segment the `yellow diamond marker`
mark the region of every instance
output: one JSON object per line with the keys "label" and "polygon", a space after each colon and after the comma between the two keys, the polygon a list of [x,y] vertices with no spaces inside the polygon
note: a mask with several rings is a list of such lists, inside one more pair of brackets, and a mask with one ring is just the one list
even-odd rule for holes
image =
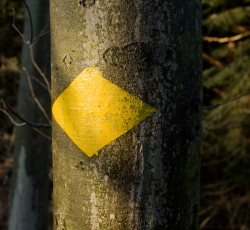
{"label": "yellow diamond marker", "polygon": [[86,69],[79,75],[75,79],[56,100],[52,108],[53,115],[58,123],[72,140],[84,153],[90,157],[94,154],[98,155],[98,151],[112,141],[128,131],[156,111],[156,110],[142,101],[138,98],[129,94],[129,93],[110,82],[101,76],[101,74],[94,66]]}

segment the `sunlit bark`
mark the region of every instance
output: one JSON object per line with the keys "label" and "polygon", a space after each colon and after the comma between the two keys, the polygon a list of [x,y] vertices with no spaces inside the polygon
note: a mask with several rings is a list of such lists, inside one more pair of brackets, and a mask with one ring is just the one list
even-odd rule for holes
{"label": "sunlit bark", "polygon": [[[52,83],[52,103],[54,103],[53,138],[54,194],[54,229],[86,230],[91,229],[167,229],[171,230],[198,229],[199,183],[200,161],[202,83],[201,1],[195,0],[186,1],[182,0],[108,0],[64,1],[52,0],[50,6],[51,11]],[[126,95],[124,101],[119,98],[120,94],[108,89],[110,82],[156,110],[145,119],[143,109],[139,108],[137,118],[126,119],[132,110],[135,100]],[[99,149],[100,144],[105,143],[100,134],[108,138],[121,129],[115,119],[123,112],[125,117],[117,120],[127,127],[137,119],[141,122]],[[117,104],[117,110],[112,109],[113,104],[108,98],[107,93]],[[79,79],[83,82],[81,87],[74,85]],[[96,138],[96,144],[92,144],[92,138]],[[118,103],[124,103],[123,110]],[[75,116],[70,111],[75,108]],[[102,124],[98,127],[100,116]],[[98,112],[97,105],[102,109]]]}

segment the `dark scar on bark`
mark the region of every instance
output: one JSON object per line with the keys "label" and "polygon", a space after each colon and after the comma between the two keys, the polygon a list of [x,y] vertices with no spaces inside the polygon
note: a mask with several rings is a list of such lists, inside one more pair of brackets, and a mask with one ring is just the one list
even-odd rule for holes
{"label": "dark scar on bark", "polygon": [[196,203],[192,204],[190,210],[193,215],[196,215],[198,212],[199,208],[198,203],[194,202]]}
{"label": "dark scar on bark", "polygon": [[184,120],[185,124],[180,126],[181,131],[178,137],[179,138],[183,141],[183,145],[187,145],[187,139],[189,143],[198,139],[202,130],[202,124],[199,117],[201,116],[202,108],[202,99],[198,96],[200,92],[192,92],[190,93],[188,92],[183,94],[183,95],[180,99],[176,101],[177,106],[176,111],[174,114],[175,119],[179,121]]}
{"label": "dark scar on bark", "polygon": [[95,4],[95,0],[80,0],[82,1],[78,1],[78,5],[80,6],[87,7],[91,6]]}
{"label": "dark scar on bark", "polygon": [[166,67],[166,68],[170,66],[176,58],[177,54],[176,50],[172,46],[163,44],[145,43],[131,43],[121,48],[115,47],[111,47],[106,50],[103,54],[104,61],[109,64],[122,68],[126,70],[129,76],[133,75],[134,72],[142,70],[151,70],[152,68],[157,66]]}

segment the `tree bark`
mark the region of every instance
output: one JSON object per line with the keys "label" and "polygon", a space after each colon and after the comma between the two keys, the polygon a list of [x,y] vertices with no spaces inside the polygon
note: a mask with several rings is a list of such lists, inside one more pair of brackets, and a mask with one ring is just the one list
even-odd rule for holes
{"label": "tree bark", "polygon": [[[202,89],[202,50],[201,27],[201,0],[173,0],[169,1],[161,0],[103,0],[67,1],[52,0],[50,4],[51,16],[52,81],[53,127],[54,207],[54,229],[71,229],[75,230],[90,229],[172,229],[198,229],[199,189],[200,162]],[[134,114],[133,106],[138,106],[137,115],[130,120],[125,118],[120,120],[126,131],[110,141],[104,142],[121,127],[115,120],[122,112]],[[118,87],[130,95],[120,100],[121,91],[114,87]],[[135,97],[143,101],[140,108]],[[143,111],[144,102],[148,107]],[[96,104],[102,111],[97,110]],[[104,123],[98,126],[99,121]]]}
{"label": "tree bark", "polygon": [[[14,167],[12,177],[11,204],[8,227],[9,230],[42,230],[47,229],[48,203],[49,193],[48,189],[49,185],[49,169],[51,158],[50,154],[51,150],[51,140],[50,140],[33,129],[31,126],[26,125],[16,128],[14,155]],[[18,99],[18,113],[33,122],[40,123],[49,123],[37,105],[31,93],[26,72],[22,70],[20,81]],[[49,1],[37,1],[27,0],[26,2],[31,12],[34,32],[34,38],[41,33],[49,30]],[[32,45],[33,53],[35,62],[50,81],[50,38],[48,34],[42,37]],[[32,63],[30,53],[29,45],[24,43],[22,53],[22,67],[26,68],[31,78],[36,77],[41,83],[46,84]],[[50,93],[35,81],[31,79],[35,95],[49,116],[51,112]],[[25,38],[30,41],[30,22],[28,13],[26,9],[25,14],[24,31],[26,31]],[[37,128],[47,136],[51,136],[51,129]]]}

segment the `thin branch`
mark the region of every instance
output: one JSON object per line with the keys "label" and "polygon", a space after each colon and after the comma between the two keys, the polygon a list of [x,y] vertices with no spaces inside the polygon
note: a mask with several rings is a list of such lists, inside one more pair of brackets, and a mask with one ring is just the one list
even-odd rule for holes
{"label": "thin branch", "polygon": [[36,43],[39,39],[40,38],[49,33],[50,33],[50,30],[49,30],[45,32],[44,32],[48,26],[49,23],[47,22],[43,28],[40,32],[38,36],[37,37],[33,39],[32,44],[31,42],[32,45]]}
{"label": "thin branch", "polygon": [[23,2],[28,12],[30,21],[31,33],[31,35],[30,44],[34,43],[33,42],[33,26],[31,14],[28,6],[24,0],[23,1]]}
{"label": "thin branch", "polygon": [[[16,12],[15,14],[15,10],[12,6],[13,14],[13,21],[12,25],[15,25],[15,18]],[[20,34],[21,34],[21,33],[20,32]]]}
{"label": "thin branch", "polygon": [[26,68],[24,66],[23,69],[26,73],[28,81],[29,86],[31,91],[32,96],[35,101],[46,118],[49,122],[50,124],[52,123],[48,115],[44,109],[35,95],[32,85],[30,78],[30,76]]}
{"label": "thin branch", "polygon": [[233,98],[229,100],[227,100],[223,102],[213,105],[205,107],[203,107],[203,110],[208,109],[212,109],[221,105],[224,104],[231,102],[235,100],[237,100],[242,97],[250,94],[250,91],[248,91],[245,93],[240,95]]}
{"label": "thin branch", "polygon": [[216,209],[214,209],[212,213],[211,212],[210,216],[207,217],[200,225],[200,229],[203,229],[208,222],[217,214],[218,210]]}
{"label": "thin branch", "polygon": [[29,16],[30,24],[31,28],[30,33],[31,31],[31,37],[30,41],[26,41],[24,36],[25,35],[21,33],[15,25],[15,21],[16,15],[15,10],[16,9],[12,8],[14,14],[13,19],[13,23],[12,25],[13,27],[19,34],[23,39],[23,41],[26,45],[30,45],[34,43],[37,40],[43,36],[49,33],[51,31],[48,31],[44,33],[33,39],[33,32],[34,32],[33,28],[33,24],[31,15],[30,10],[28,6],[24,0],[23,1],[23,2],[28,12]]}
{"label": "thin branch", "polygon": [[219,61],[213,58],[205,53],[203,53],[203,57],[205,61],[206,60],[211,64],[221,68],[223,67],[223,64]]}
{"label": "thin branch", "polygon": [[46,31],[46,32],[40,35],[33,40],[32,44],[37,40],[43,36],[49,33],[51,31]]}
{"label": "thin branch", "polygon": [[202,15],[207,15],[205,14],[211,13],[209,12],[213,10],[213,8],[211,7],[209,7],[207,8],[202,11]]}
{"label": "thin branch", "polygon": [[208,205],[208,207],[204,209],[199,212],[199,216],[203,215],[204,214],[214,208],[213,207],[211,204],[209,207]]}
{"label": "thin branch", "polygon": [[230,187],[226,187],[228,186],[226,185],[222,187],[221,188],[219,191],[211,192],[203,192],[202,195],[205,196],[220,196],[230,192],[236,188],[239,187],[239,184],[235,184]]}
{"label": "thin branch", "polygon": [[47,86],[47,89],[50,95],[51,95],[51,93],[50,84],[45,75],[41,70],[35,61],[34,58],[32,46],[32,44],[29,46],[30,50],[31,60],[33,65],[34,65],[36,69],[42,77],[44,80]]}
{"label": "thin branch", "polygon": [[27,44],[27,42],[25,40],[24,36],[18,29],[15,25],[15,14],[16,16],[15,10],[16,9],[12,8],[14,14],[13,19],[13,24],[12,25],[14,28],[19,34],[23,39],[24,43]]}
{"label": "thin branch", "polygon": [[212,42],[225,43],[230,42],[237,41],[245,37],[246,37],[250,36],[250,31],[249,31],[242,33],[235,36],[230,37],[226,37],[222,38],[214,37],[205,36],[204,35],[203,40],[208,42],[210,43]]}
{"label": "thin branch", "polygon": [[11,112],[14,115],[22,121],[31,126],[45,128],[51,128],[51,125],[49,124],[43,124],[32,122],[28,120],[20,115],[12,108],[3,94],[0,94],[0,98],[2,98],[4,102],[7,107]]}
{"label": "thin branch", "polygon": [[12,123],[17,126],[23,126],[27,124],[25,122],[21,123],[19,123],[15,122],[13,118],[11,117],[9,113],[1,108],[0,107],[0,111],[1,111],[6,114]]}
{"label": "thin branch", "polygon": [[212,118],[203,119],[202,121],[203,123],[211,121],[214,121],[218,119],[215,117],[210,117]]}
{"label": "thin branch", "polygon": [[33,76],[32,77],[33,81],[34,80],[44,88],[47,89],[47,86],[38,79],[37,77]]}
{"label": "thin branch", "polygon": [[33,131],[34,130],[46,138],[52,141],[51,137],[50,137],[39,130],[33,127]]}
{"label": "thin branch", "polygon": [[208,130],[216,130],[223,129],[227,129],[240,126],[243,121],[250,115],[250,113],[247,113],[243,118],[242,120],[238,122],[231,125],[219,127],[214,128],[204,127],[203,128],[203,129]]}

